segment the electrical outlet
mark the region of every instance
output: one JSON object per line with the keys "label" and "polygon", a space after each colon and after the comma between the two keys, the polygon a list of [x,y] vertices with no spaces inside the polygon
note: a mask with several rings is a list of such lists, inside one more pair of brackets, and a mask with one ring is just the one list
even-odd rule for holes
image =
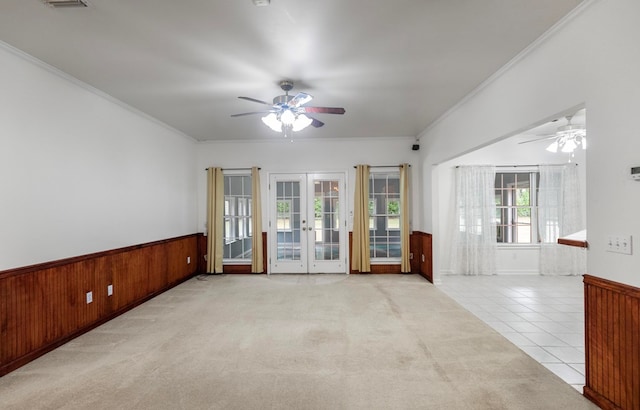
{"label": "electrical outlet", "polygon": [[91,291],[86,293],[86,304],[89,304],[93,302],[92,292]]}
{"label": "electrical outlet", "polygon": [[112,296],[113,294],[113,286],[114,285],[110,284],[107,287],[107,296]]}
{"label": "electrical outlet", "polygon": [[616,253],[631,255],[632,253],[632,235],[608,235],[606,239],[606,251]]}
{"label": "electrical outlet", "polygon": [[190,256],[188,256],[187,259],[187,264],[190,264],[191,262]]}

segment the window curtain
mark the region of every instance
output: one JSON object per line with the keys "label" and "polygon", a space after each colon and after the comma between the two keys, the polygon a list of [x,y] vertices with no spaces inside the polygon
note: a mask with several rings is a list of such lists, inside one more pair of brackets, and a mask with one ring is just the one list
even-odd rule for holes
{"label": "window curtain", "polygon": [[252,273],[264,273],[264,263],[262,232],[262,220],[261,199],[260,184],[259,167],[251,167],[252,185],[252,236]]}
{"label": "window curtain", "polygon": [[369,165],[357,165],[356,172],[354,203],[353,237],[351,266],[353,270],[357,270],[361,273],[367,273],[371,271],[370,264],[370,249],[369,226]]}
{"label": "window curtain", "polygon": [[207,230],[208,234],[207,239],[207,273],[222,273],[223,269],[223,244],[224,240],[223,235],[224,199],[224,180],[222,168],[217,168],[211,167],[207,169]]}
{"label": "window curtain", "polygon": [[455,217],[451,256],[452,271],[456,274],[473,275],[490,275],[496,273],[496,252],[497,248],[496,229],[495,180],[495,166],[460,166],[455,169]]}
{"label": "window curtain", "polygon": [[580,196],[580,186],[577,165],[570,164],[561,166],[547,165],[539,166],[540,176],[538,199],[538,230],[541,241],[540,260],[540,274],[545,275],[581,275],[586,273],[586,251],[582,248],[557,244],[558,237],[562,237],[585,229],[585,223]]}
{"label": "window curtain", "polygon": [[411,273],[410,256],[410,245],[409,206],[408,191],[409,187],[408,178],[408,174],[409,164],[402,164],[400,167],[400,201],[401,209],[400,214],[401,228],[401,273]]}

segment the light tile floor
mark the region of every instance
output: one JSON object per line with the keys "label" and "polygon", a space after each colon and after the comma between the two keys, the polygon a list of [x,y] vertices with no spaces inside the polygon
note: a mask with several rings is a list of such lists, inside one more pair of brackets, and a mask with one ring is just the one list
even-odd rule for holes
{"label": "light tile floor", "polygon": [[585,382],[584,317],[583,285],[581,276],[561,277],[519,275],[475,276],[442,275],[440,289],[551,371],[581,392]]}

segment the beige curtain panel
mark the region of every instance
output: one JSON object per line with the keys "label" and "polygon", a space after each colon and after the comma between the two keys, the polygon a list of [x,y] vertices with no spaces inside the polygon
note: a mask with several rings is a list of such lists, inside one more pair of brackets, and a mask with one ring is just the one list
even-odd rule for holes
{"label": "beige curtain panel", "polygon": [[224,199],[224,180],[222,168],[216,168],[211,167],[207,169],[207,230],[208,234],[207,239],[207,273],[223,273],[223,244],[224,240],[223,235]]}
{"label": "beige curtain panel", "polygon": [[401,225],[400,229],[401,237],[401,273],[411,273],[410,256],[410,247],[409,200],[409,185],[408,181],[409,177],[409,164],[402,164],[400,167],[400,204],[401,208],[400,213],[400,219]]}
{"label": "beige curtain panel", "polygon": [[262,232],[262,220],[261,199],[260,184],[259,167],[252,167],[251,171],[252,181],[252,253],[252,273],[264,273],[263,261],[264,263]]}
{"label": "beige curtain panel", "polygon": [[370,264],[370,249],[369,226],[369,165],[356,165],[356,173],[354,209],[353,234],[352,255],[351,266],[353,270],[357,270],[362,273],[368,273],[371,271]]}

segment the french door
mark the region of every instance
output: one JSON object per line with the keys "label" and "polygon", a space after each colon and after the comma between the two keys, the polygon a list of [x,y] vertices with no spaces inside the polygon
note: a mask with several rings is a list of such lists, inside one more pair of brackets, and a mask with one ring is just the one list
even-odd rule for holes
{"label": "french door", "polygon": [[345,175],[341,173],[301,173],[297,174],[274,174],[270,176],[269,194],[270,210],[269,224],[270,262],[270,273],[346,273],[346,236]]}

